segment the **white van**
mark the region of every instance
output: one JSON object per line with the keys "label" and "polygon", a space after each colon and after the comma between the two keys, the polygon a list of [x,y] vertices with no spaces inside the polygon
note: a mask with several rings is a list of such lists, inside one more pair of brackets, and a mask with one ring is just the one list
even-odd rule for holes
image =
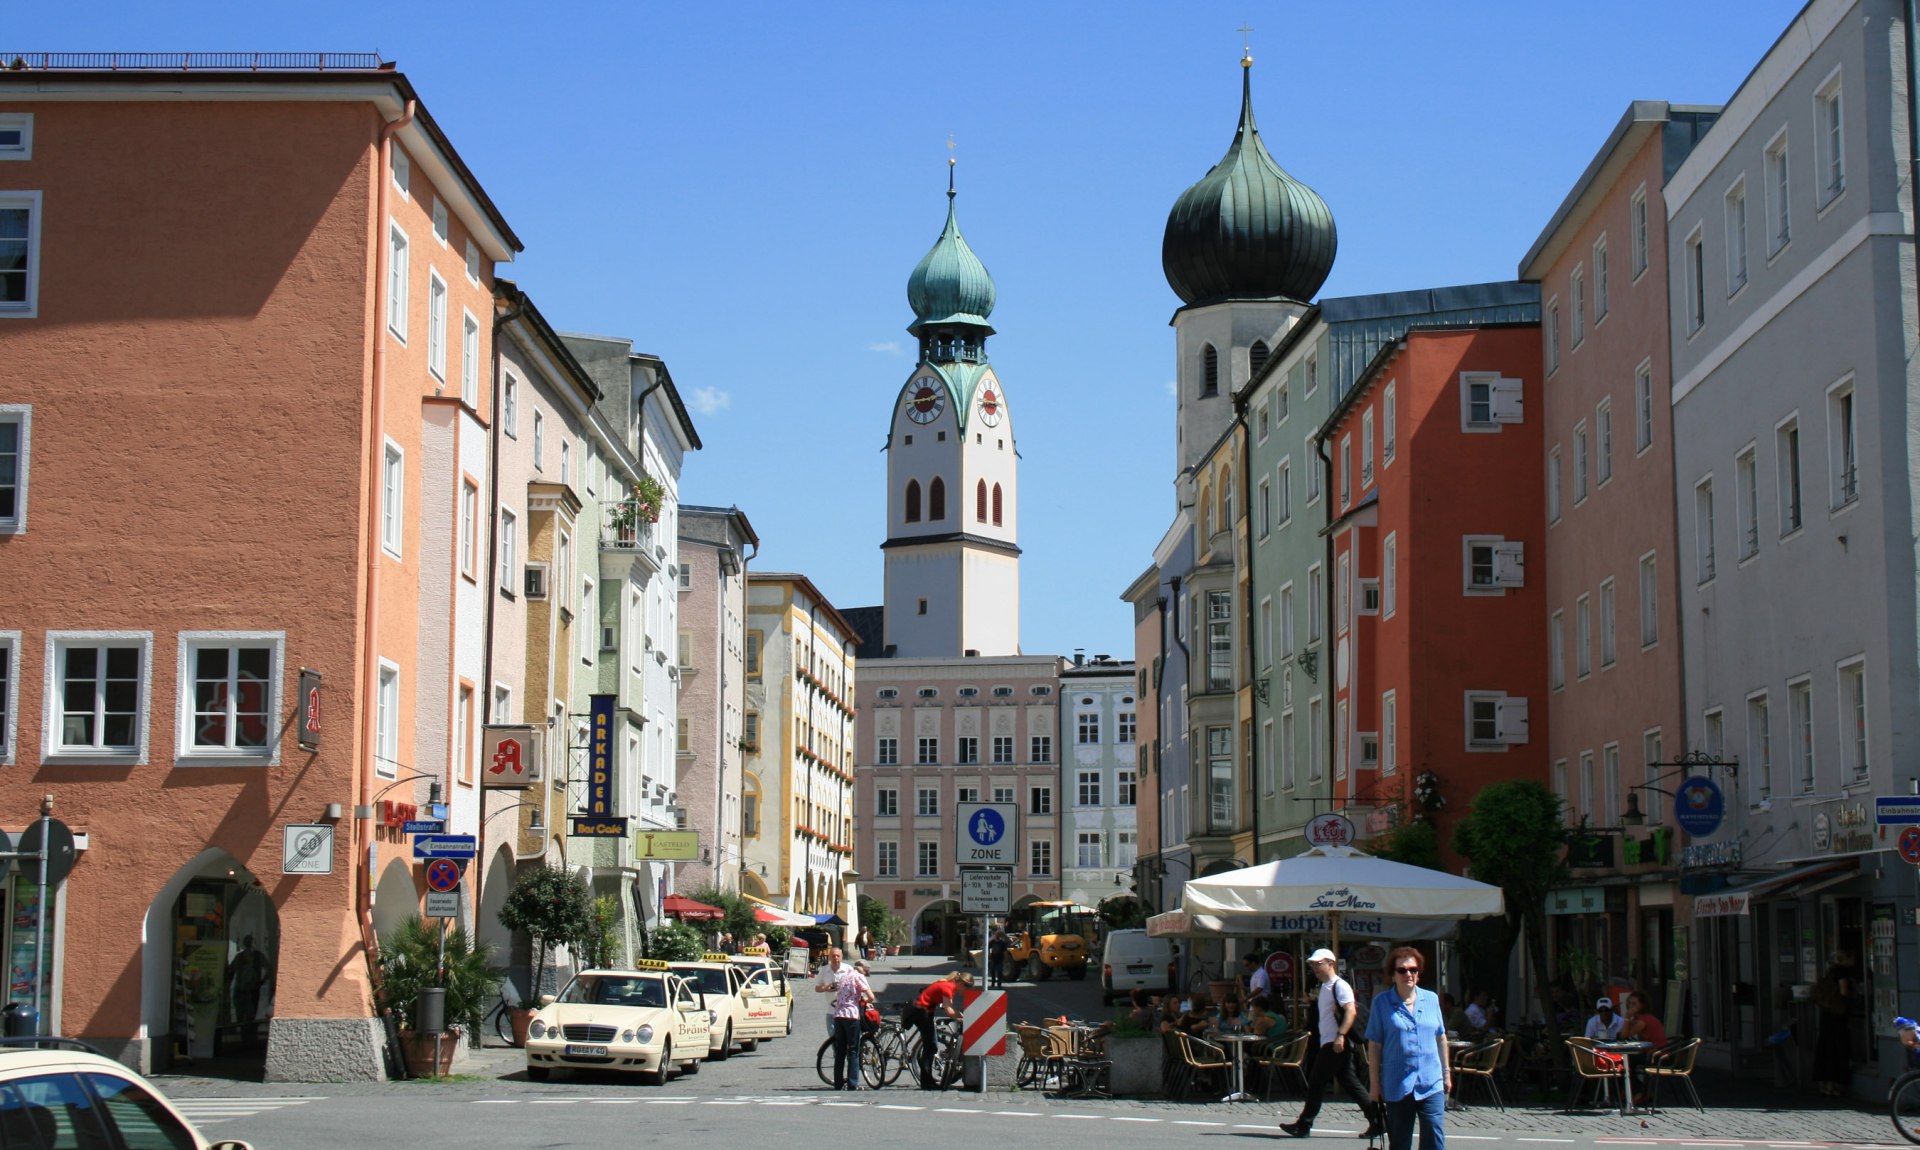
{"label": "white van", "polygon": [[1174,993],[1177,979],[1175,956],[1171,940],[1149,937],[1144,929],[1121,929],[1108,932],[1102,958],[1101,988],[1103,1004],[1109,1004],[1137,988],[1154,993]]}

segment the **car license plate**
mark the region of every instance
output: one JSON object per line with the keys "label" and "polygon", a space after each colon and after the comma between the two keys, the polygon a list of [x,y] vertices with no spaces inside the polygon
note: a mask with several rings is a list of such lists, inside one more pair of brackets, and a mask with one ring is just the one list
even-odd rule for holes
{"label": "car license plate", "polygon": [[1129,973],[1142,974],[1151,973],[1153,969],[1152,964],[1129,964],[1127,968]]}
{"label": "car license plate", "polygon": [[604,1045],[582,1045],[568,1044],[565,1048],[565,1054],[569,1056],[596,1057],[609,1057],[609,1047]]}

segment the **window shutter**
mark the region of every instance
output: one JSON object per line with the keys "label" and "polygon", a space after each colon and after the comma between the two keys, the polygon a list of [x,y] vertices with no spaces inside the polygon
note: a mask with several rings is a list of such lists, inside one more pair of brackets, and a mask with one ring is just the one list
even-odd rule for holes
{"label": "window shutter", "polygon": [[1523,380],[1507,378],[1501,378],[1493,381],[1490,388],[1491,405],[1494,421],[1498,423],[1523,423],[1522,399],[1523,393]]}
{"label": "window shutter", "polygon": [[1493,545],[1494,571],[1494,585],[1502,587],[1524,587],[1524,543],[1515,541],[1504,541]]}
{"label": "window shutter", "polygon": [[1524,744],[1528,742],[1528,699],[1524,697],[1501,697],[1496,704],[1496,723],[1499,742],[1507,744]]}

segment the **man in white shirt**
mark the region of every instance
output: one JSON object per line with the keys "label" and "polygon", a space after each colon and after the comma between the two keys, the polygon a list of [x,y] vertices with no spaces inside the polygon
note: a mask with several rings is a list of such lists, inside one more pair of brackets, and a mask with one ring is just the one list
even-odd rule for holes
{"label": "man in white shirt", "polygon": [[1320,948],[1308,957],[1308,966],[1320,984],[1317,994],[1320,1046],[1316,1052],[1301,1114],[1293,1123],[1282,1124],[1281,1129],[1295,1137],[1308,1137],[1329,1081],[1337,1078],[1348,1096],[1358,1104],[1369,1123],[1363,1136],[1370,1141],[1385,1132],[1384,1107],[1373,1102],[1350,1061],[1351,1031],[1357,1018],[1357,1006],[1351,985],[1337,974],[1337,959],[1331,950]]}
{"label": "man in white shirt", "polygon": [[1255,995],[1267,995],[1270,991],[1270,978],[1263,961],[1256,955],[1250,954],[1243,957],[1243,963],[1245,968],[1244,981],[1246,992],[1246,999],[1249,1003]]}
{"label": "man in white shirt", "polygon": [[1618,1015],[1610,998],[1602,996],[1595,1003],[1596,1013],[1587,1021],[1584,1035],[1589,1039],[1597,1041],[1612,1041],[1619,1037],[1625,1021]]}
{"label": "man in white shirt", "polygon": [[[827,953],[827,960],[817,969],[814,985],[816,993],[837,994],[842,979],[853,971],[852,967],[843,963],[843,951],[837,947],[831,947]],[[829,1036],[834,1032],[834,1013],[830,1007],[827,1017]]]}

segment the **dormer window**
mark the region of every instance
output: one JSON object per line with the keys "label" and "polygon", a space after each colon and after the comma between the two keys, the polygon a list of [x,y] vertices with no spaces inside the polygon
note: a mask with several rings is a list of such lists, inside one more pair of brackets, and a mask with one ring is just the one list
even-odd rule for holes
{"label": "dormer window", "polygon": [[993,696],[999,698],[1011,697],[1014,692],[1012,687],[1008,686],[997,686],[992,689]]}
{"label": "dormer window", "polygon": [[925,699],[937,698],[939,692],[937,688],[927,687],[922,687],[917,690],[916,694],[918,698]]}
{"label": "dormer window", "polygon": [[979,692],[977,687],[964,687],[957,690],[957,695],[962,698],[973,698],[978,696]]}
{"label": "dormer window", "polygon": [[1048,685],[1035,685],[1030,688],[1031,695],[1042,697],[1050,696],[1054,689]]}
{"label": "dormer window", "polygon": [[893,688],[884,688],[876,692],[876,698],[882,700],[890,700],[897,699],[899,693],[897,689]]}

